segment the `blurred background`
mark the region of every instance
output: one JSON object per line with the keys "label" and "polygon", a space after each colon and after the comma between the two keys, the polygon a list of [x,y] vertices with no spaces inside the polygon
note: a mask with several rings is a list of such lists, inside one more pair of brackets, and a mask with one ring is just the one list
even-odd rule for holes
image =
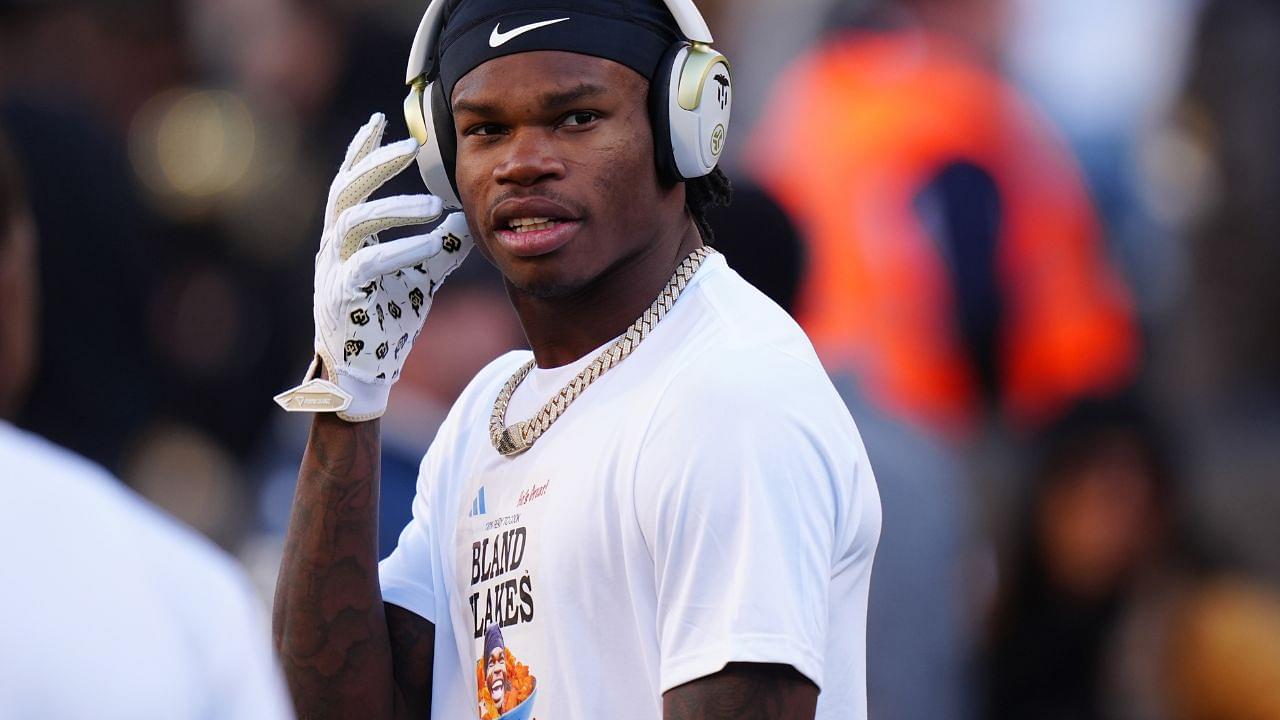
{"label": "blurred background", "polygon": [[[706,0],[699,3],[736,73],[735,123],[724,163],[737,188],[735,204],[715,213],[716,242],[731,264],[802,321],[859,423],[877,474],[886,517],[869,610],[869,698],[874,719],[925,718],[1280,718],[1280,332],[1280,3],[1263,0]],[[374,110],[386,113],[400,138],[403,64],[425,2],[401,0],[0,0],[0,128],[23,176],[39,240],[39,359],[16,422],[107,466],[130,485],[240,557],[270,597],[308,418],[279,412],[270,397],[297,382],[310,358],[312,264],[327,186],[351,135]],[[451,278],[395,391],[384,425],[383,553],[409,517],[417,464],[454,397],[488,359],[525,343],[496,274],[478,255]],[[421,184],[410,171],[385,192],[413,192]]]}

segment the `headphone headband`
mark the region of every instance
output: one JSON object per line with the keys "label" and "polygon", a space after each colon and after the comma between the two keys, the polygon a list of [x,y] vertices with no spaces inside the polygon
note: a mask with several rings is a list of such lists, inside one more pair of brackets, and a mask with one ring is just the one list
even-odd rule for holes
{"label": "headphone headband", "polygon": [[[422,76],[439,73],[435,65],[434,48],[444,23],[444,9],[448,0],[431,0],[417,30],[407,65],[405,83],[411,85]],[[692,0],[664,0],[665,5],[676,21],[685,39],[697,43],[708,45],[714,40],[705,21]]]}

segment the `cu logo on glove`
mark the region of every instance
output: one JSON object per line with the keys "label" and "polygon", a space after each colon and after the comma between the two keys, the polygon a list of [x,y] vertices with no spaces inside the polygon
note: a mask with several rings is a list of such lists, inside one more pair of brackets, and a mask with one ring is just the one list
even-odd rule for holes
{"label": "cu logo on glove", "polygon": [[344,347],[344,362],[348,360],[353,356],[358,356],[363,349],[364,345],[363,341],[356,339],[346,340]]}
{"label": "cu logo on glove", "polygon": [[424,301],[424,297],[421,289],[415,287],[410,292],[408,296],[411,305],[416,315],[420,315],[419,311]]}
{"label": "cu logo on glove", "polygon": [[370,319],[366,309],[354,309],[350,314],[350,318],[351,322],[359,326],[363,326],[369,323]]}
{"label": "cu logo on glove", "polygon": [[450,233],[445,235],[442,244],[444,250],[449,253],[454,253],[461,249],[462,245],[462,240],[452,233]]}

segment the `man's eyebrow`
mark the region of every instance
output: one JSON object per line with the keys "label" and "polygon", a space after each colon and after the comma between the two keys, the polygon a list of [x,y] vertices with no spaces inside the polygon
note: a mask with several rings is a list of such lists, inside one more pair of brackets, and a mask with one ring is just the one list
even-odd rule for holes
{"label": "man's eyebrow", "polygon": [[547,93],[540,97],[541,102],[544,107],[558,107],[570,104],[588,98],[605,94],[608,90],[603,86],[587,82],[583,82],[569,89]]}
{"label": "man's eyebrow", "polygon": [[[588,98],[606,94],[609,90],[601,85],[585,82],[567,89],[549,92],[539,96],[539,102],[542,107],[557,108]],[[469,100],[464,97],[454,102],[452,108],[454,114],[467,113],[478,115],[484,117],[491,117],[501,114],[502,109],[497,103]]]}
{"label": "man's eyebrow", "polygon": [[463,99],[454,102],[452,105],[453,114],[468,113],[484,116],[491,117],[499,113],[499,108],[496,104],[484,102],[472,101]]}

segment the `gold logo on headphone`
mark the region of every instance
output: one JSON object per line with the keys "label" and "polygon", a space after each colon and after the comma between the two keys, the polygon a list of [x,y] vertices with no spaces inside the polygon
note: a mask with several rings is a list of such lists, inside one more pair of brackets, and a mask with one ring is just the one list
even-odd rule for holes
{"label": "gold logo on headphone", "polygon": [[722,152],[725,132],[724,124],[717,124],[711,133],[710,148],[713,154],[717,156]]}

